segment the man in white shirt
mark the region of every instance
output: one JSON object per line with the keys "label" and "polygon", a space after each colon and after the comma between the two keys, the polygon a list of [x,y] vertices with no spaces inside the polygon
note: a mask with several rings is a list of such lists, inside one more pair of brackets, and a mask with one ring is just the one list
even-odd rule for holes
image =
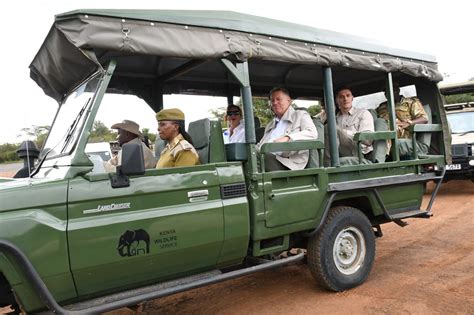
{"label": "man in white shirt", "polygon": [[[317,139],[318,134],[315,126],[308,112],[301,110],[295,110],[291,105],[292,100],[287,89],[280,87],[270,90],[270,102],[272,110],[275,115],[274,119],[268,123],[261,141],[257,144],[257,149],[260,149],[261,145],[268,142],[287,142],[292,141]],[[303,151],[270,153],[265,155],[265,171],[284,170],[297,170],[304,169],[309,160],[309,150],[301,150]]]}

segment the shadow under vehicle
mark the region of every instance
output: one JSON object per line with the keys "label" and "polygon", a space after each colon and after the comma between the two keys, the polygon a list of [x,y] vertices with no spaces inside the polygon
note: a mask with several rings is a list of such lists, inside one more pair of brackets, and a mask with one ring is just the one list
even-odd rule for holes
{"label": "shadow under vehicle", "polygon": [[[452,164],[446,165],[446,169],[445,180],[458,179],[470,179],[474,181],[474,101],[469,101],[452,104],[445,104],[445,108],[451,132],[451,146]],[[470,93],[474,93],[474,81],[468,81],[466,82],[440,85],[440,90],[442,94],[446,96],[451,95],[456,95]]]}
{"label": "shadow under vehicle", "polygon": [[[18,305],[30,313],[46,309],[59,313],[98,313],[301,260],[306,262],[318,284],[332,291],[343,291],[362,284],[369,276],[375,257],[375,238],[382,236],[382,224],[392,222],[405,227],[405,218],[428,218],[444,172],[446,139],[449,135],[442,99],[436,83],[442,79],[433,56],[382,46],[361,38],[285,22],[231,12],[199,11],[79,10],[58,15],[42,46],[30,66],[32,79],[60,105],[37,167],[28,179],[0,181],[0,282],[3,294],[0,303]],[[137,95],[156,112],[163,108],[163,94],[178,94],[221,96],[232,102],[234,96],[240,96],[243,105],[246,143],[223,144],[221,122],[207,119],[191,121],[188,128],[202,164],[190,167],[143,169],[141,145],[123,145],[122,164],[114,174],[95,172],[85,148],[100,106],[111,95]],[[328,127],[320,130],[319,139],[265,144],[257,152],[252,96],[267,96],[272,86],[288,87],[295,99],[325,100]],[[356,142],[371,140],[382,154],[377,157],[364,157],[360,148],[351,165],[341,164],[337,144],[333,86],[349,85],[357,97],[388,89],[389,120],[387,129],[355,134]],[[431,111],[431,123],[411,126],[414,146],[417,137],[427,135],[428,153],[400,159],[397,142],[392,80],[403,86],[414,86],[418,96]],[[305,169],[265,172],[263,152],[309,151],[310,159]],[[436,182],[429,204],[422,208],[423,186],[428,180]],[[324,130],[328,132],[330,164],[323,166]],[[292,249],[300,249],[295,254],[279,255]],[[387,140],[393,144],[387,153]]]}

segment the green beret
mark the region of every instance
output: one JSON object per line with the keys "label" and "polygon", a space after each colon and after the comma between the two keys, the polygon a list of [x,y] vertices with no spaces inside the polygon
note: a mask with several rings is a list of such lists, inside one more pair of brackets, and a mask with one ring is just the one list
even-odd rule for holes
{"label": "green beret", "polygon": [[184,121],[185,119],[184,113],[180,110],[176,108],[172,108],[170,109],[164,109],[160,111],[156,114],[156,117],[157,121]]}

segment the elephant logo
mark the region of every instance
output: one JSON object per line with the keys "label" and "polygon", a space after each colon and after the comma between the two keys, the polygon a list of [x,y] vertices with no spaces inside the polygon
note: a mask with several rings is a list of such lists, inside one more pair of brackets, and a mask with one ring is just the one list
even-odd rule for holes
{"label": "elephant logo", "polygon": [[150,241],[150,237],[148,233],[143,229],[138,229],[134,231],[127,230],[124,234],[120,236],[117,249],[120,256],[125,257],[129,257],[138,255],[143,254],[148,254],[149,252]]}

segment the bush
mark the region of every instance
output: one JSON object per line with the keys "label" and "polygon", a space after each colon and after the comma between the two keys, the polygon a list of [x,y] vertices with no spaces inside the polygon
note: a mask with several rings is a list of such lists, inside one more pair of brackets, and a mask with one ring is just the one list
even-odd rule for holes
{"label": "bush", "polygon": [[20,144],[13,144],[8,143],[0,145],[0,163],[18,161],[19,159],[17,154],[16,151],[20,146]]}

